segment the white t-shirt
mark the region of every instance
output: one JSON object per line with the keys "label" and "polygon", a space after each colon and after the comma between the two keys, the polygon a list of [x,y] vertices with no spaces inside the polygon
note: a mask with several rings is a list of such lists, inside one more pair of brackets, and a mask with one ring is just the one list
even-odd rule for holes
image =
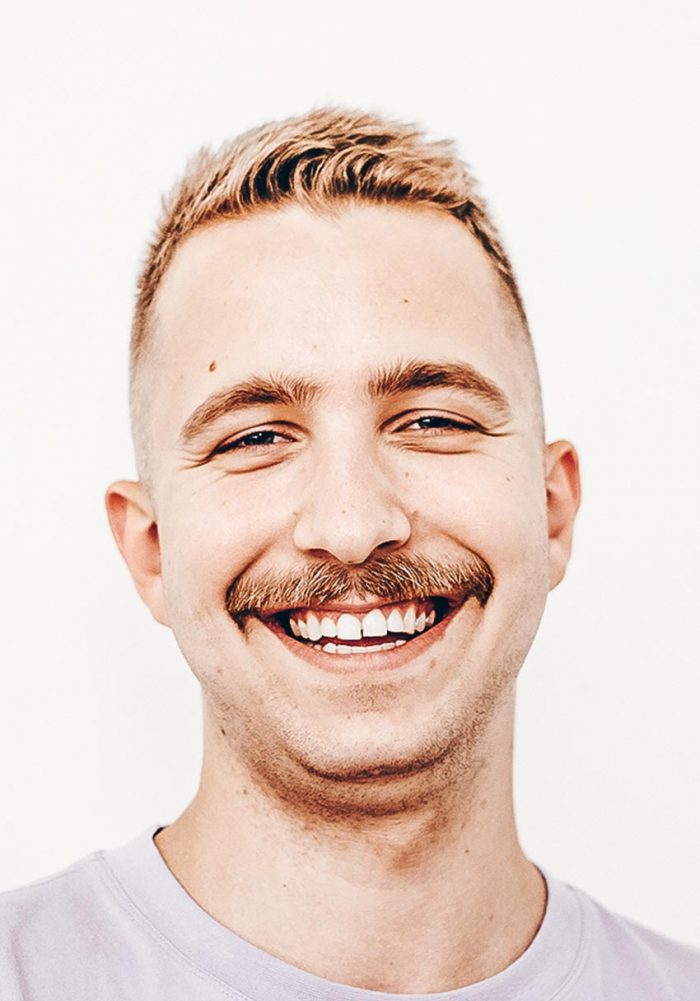
{"label": "white t-shirt", "polygon": [[161,828],[154,825],[122,848],[93,853],[60,873],[0,895],[0,996],[3,1001],[218,1001],[224,998],[252,1001],[482,1001],[700,1001],[700,951],[675,942],[604,910],[587,895],[547,875],[548,901],[543,923],[527,951],[504,971],[484,981],[460,989],[426,995],[375,992],[328,981],[270,955],[218,923],[191,898],[168,869],[152,838]]}

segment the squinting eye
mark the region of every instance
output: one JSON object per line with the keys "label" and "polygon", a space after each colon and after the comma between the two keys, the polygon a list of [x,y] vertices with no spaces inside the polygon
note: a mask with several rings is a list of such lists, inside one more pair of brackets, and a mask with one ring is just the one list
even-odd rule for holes
{"label": "squinting eye", "polygon": [[213,453],[214,455],[229,452],[236,450],[252,450],[272,445],[277,443],[273,439],[279,438],[284,441],[289,440],[277,431],[270,429],[266,429],[251,433],[233,441],[224,444],[216,448]]}
{"label": "squinting eye", "polygon": [[481,430],[480,426],[472,423],[458,421],[445,417],[434,415],[426,415],[415,420],[405,427],[404,430],[410,430],[417,424],[420,429],[429,430],[435,430],[454,429],[464,431],[477,431]]}

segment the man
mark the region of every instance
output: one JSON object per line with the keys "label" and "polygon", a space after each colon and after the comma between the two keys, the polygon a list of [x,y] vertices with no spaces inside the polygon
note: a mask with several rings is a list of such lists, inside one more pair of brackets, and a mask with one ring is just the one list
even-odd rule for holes
{"label": "man", "polygon": [[579,495],[577,456],[569,442],[545,444],[538,376],[527,323],[510,263],[466,169],[447,143],[429,143],[414,128],[331,109],[260,128],[193,163],[170,199],[141,275],[132,336],[132,415],[140,482],[115,482],[106,495],[115,540],[152,615],[172,630],[204,693],[204,751],[201,783],[195,798],[172,825],[151,827],[127,846],[91,855],[60,875],[3,895],[2,997],[10,999],[318,999],[437,996],[477,1001],[672,1001],[700,998],[700,954],[617,917],[531,864],[519,845],[513,814],[511,774],[515,680],[540,622],[547,594],[565,575]]}

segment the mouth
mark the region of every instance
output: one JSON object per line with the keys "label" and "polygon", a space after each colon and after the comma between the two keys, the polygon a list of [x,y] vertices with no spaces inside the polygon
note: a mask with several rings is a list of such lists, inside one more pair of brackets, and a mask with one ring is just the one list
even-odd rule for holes
{"label": "mouth", "polygon": [[[441,628],[464,604],[466,597],[454,598],[442,596],[417,597],[408,601],[369,605],[329,605],[288,609],[261,616],[263,622],[282,639],[300,653],[308,651],[315,660],[320,654],[328,666],[344,657],[351,657],[345,667],[359,666],[365,657],[369,668],[371,655],[383,654],[393,661],[391,654],[403,647],[402,653],[412,656],[443,632]],[[408,650],[415,643],[415,649]]]}

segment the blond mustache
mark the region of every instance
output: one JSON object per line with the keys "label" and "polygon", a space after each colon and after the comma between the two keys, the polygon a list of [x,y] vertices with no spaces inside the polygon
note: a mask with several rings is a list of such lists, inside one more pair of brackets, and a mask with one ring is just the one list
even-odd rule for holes
{"label": "blond mustache", "polygon": [[226,593],[226,609],[240,627],[249,616],[261,617],[286,609],[309,607],[342,601],[352,596],[360,600],[367,598],[382,598],[389,602],[399,602],[427,596],[443,596],[461,600],[474,596],[483,608],[493,589],[494,577],[489,565],[477,554],[470,551],[460,562],[440,563],[421,555],[386,554],[357,567],[321,562],[305,566],[295,573],[266,572],[258,576],[244,575],[232,582]]}

